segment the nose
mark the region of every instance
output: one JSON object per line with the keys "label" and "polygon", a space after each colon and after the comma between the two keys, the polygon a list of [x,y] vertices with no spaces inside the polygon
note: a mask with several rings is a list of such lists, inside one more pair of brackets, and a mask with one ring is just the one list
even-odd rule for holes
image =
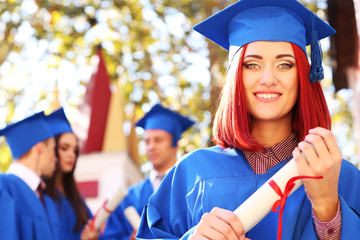
{"label": "nose", "polygon": [[260,82],[262,85],[271,86],[277,83],[277,79],[274,72],[273,68],[269,67],[265,67],[263,71],[263,74],[261,78]]}

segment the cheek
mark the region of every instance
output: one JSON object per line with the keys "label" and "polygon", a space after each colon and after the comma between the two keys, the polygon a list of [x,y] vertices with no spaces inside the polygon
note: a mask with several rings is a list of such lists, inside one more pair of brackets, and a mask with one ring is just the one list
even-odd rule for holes
{"label": "cheek", "polygon": [[249,75],[251,74],[246,74],[244,73],[242,77],[244,89],[246,91],[251,88],[252,83],[250,82],[253,82],[249,80],[253,78]]}
{"label": "cheek", "polygon": [[255,79],[255,76],[251,76],[248,74],[244,74],[243,77],[243,84],[245,95],[247,99],[252,96],[252,91],[255,87],[256,85],[256,81],[250,79]]}
{"label": "cheek", "polygon": [[252,105],[254,105],[251,103],[253,103],[255,99],[251,89],[247,88],[244,89],[245,96],[244,99],[245,97],[245,102],[248,110],[250,110]]}
{"label": "cheek", "polygon": [[48,155],[51,160],[53,160],[54,157],[55,159],[55,153],[53,149],[49,149],[48,151]]}
{"label": "cheek", "polygon": [[164,152],[164,153],[168,151],[172,148],[172,143],[167,141],[164,141],[161,145],[162,152]]}
{"label": "cheek", "polygon": [[163,151],[168,148],[168,144],[164,142],[163,142],[159,144],[159,149],[163,149],[161,150]]}
{"label": "cheek", "polygon": [[67,168],[67,167],[66,163],[64,161],[60,161],[59,164],[60,170],[63,171],[65,171],[63,170]]}
{"label": "cheek", "polygon": [[299,85],[298,87],[298,82],[297,78],[295,79],[292,80],[294,81],[291,81],[288,85],[289,92],[291,96],[293,101],[297,99],[298,95],[298,91]]}
{"label": "cheek", "polygon": [[64,150],[59,150],[58,155],[59,153],[59,160],[63,159],[66,155],[66,152],[62,151]]}

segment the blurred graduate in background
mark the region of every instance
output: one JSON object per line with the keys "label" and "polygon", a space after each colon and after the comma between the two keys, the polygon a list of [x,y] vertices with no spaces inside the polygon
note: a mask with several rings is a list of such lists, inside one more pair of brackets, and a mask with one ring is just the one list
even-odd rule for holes
{"label": "blurred graduate in background", "polygon": [[192,120],[168,109],[157,103],[146,115],[135,124],[144,129],[144,138],[146,146],[146,154],[148,159],[152,164],[152,169],[149,177],[138,184],[133,186],[128,189],[128,194],[116,209],[109,217],[104,233],[103,238],[108,240],[119,239],[135,239],[136,232],[129,223],[124,214],[124,210],[129,206],[133,206],[140,215],[150,196],[159,186],[162,180],[177,161],[178,142],[182,134],[194,124]]}
{"label": "blurred graduate in background", "polygon": [[41,180],[41,176],[51,176],[55,170],[56,158],[54,153],[55,143],[53,136],[58,133],[57,127],[58,123],[48,124],[49,122],[43,112],[41,112],[10,125],[0,131],[0,135],[4,135],[9,146],[14,160],[7,172],[0,175],[0,239],[23,240],[47,240],[51,239],[58,240],[64,240],[60,222],[58,212],[51,198],[44,194],[43,189],[44,185]]}
{"label": "blurred graduate in background", "polygon": [[90,231],[89,221],[92,217],[92,213],[86,204],[78,189],[74,176],[74,173],[79,152],[78,139],[74,134],[64,112],[62,107],[47,117],[48,124],[57,129],[59,133],[54,136],[55,142],[55,155],[58,161],[57,161],[54,174],[50,177],[44,176],[46,187],[45,193],[49,195],[54,201],[60,216],[62,231],[66,240],[91,240],[98,239],[99,233],[95,229]]}

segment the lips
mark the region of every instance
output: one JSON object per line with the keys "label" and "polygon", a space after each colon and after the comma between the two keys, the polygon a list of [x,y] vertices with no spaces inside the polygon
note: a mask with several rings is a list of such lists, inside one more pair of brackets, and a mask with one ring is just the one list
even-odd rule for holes
{"label": "lips", "polygon": [[257,97],[267,99],[275,98],[280,96],[280,94],[275,94],[273,93],[269,94],[260,93],[256,94],[253,94]]}
{"label": "lips", "polygon": [[253,93],[256,98],[261,101],[269,101],[278,99],[282,94],[280,92],[276,92],[272,91],[273,92],[255,92]]}
{"label": "lips", "polygon": [[67,165],[71,167],[75,164],[74,163],[73,161],[70,161],[66,162],[66,166]]}

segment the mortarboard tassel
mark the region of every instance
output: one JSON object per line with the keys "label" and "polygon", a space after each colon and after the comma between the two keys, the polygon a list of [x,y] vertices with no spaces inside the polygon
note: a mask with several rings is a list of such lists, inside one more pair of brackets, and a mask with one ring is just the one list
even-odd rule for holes
{"label": "mortarboard tassel", "polygon": [[318,39],[317,33],[314,27],[314,17],[312,14],[313,22],[313,29],[311,35],[311,59],[310,78],[310,82],[313,83],[317,80],[317,82],[323,79],[324,79],[324,73],[322,65],[322,60],[323,56],[320,44],[317,39]]}

